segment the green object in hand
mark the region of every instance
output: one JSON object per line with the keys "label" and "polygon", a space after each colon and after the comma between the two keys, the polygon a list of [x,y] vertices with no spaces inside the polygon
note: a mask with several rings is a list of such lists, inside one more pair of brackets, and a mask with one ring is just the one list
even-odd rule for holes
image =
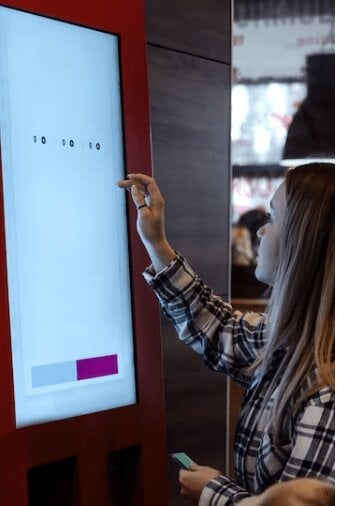
{"label": "green object in hand", "polygon": [[190,470],[193,463],[193,462],[187,454],[183,452],[178,452],[176,453],[171,453],[170,455],[180,466],[181,467],[187,470]]}

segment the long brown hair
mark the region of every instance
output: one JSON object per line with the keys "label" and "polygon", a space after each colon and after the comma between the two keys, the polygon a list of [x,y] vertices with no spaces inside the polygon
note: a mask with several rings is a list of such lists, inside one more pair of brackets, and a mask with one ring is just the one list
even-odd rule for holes
{"label": "long brown hair", "polygon": [[[292,412],[296,412],[306,398],[326,386],[334,388],[334,226],[334,165],[326,163],[311,163],[306,165],[302,165],[288,171],[285,179],[286,207],[278,261],[273,282],[273,287],[268,308],[268,343],[258,363],[265,373],[270,366],[270,361],[277,350],[285,350],[285,355],[266,394],[267,401],[278,386],[272,410],[271,422],[275,430],[276,437],[281,434],[283,421],[289,406],[293,404]],[[294,402],[290,404],[292,398]]]}

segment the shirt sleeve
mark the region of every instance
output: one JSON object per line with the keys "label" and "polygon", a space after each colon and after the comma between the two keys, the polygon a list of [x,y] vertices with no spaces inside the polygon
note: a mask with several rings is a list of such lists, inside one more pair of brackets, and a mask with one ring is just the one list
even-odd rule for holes
{"label": "shirt sleeve", "polygon": [[176,258],[164,269],[156,274],[150,266],[143,275],[156,294],[164,312],[173,323],[180,338],[195,351],[201,354],[209,367],[217,371],[225,372],[242,385],[246,387],[250,384],[252,374],[248,368],[255,360],[259,350],[265,345],[265,315],[251,312],[243,313],[233,310],[231,306],[213,293],[211,289],[199,278],[181,255],[178,252]]}
{"label": "shirt sleeve", "polygon": [[[269,477],[266,487],[273,484],[306,477],[316,478],[334,484],[334,461],[335,457],[334,436],[335,419],[334,414],[334,396],[330,389],[321,391],[311,399],[297,419],[291,443],[291,451],[279,476]],[[221,476],[209,482],[203,490],[199,500],[199,506],[226,506],[238,504],[244,498],[253,495],[236,483],[225,476]]]}
{"label": "shirt sleeve", "polygon": [[249,492],[243,488],[239,486],[236,482],[231,480],[225,476],[219,476],[219,477],[209,482],[203,490],[198,502],[198,506],[226,506],[238,504],[243,499],[252,495]]}

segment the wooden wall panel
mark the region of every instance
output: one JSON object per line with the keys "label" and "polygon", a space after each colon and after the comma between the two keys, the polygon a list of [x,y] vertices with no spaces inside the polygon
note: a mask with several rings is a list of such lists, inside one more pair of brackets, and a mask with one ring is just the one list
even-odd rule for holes
{"label": "wooden wall panel", "polygon": [[[226,392],[226,385],[227,379],[225,375],[211,371],[205,366],[201,358],[177,339],[174,329],[168,320],[163,317],[162,322],[162,344],[164,363],[164,376],[168,441],[169,452],[184,451],[199,464],[206,465],[225,471],[226,467],[226,452],[228,436],[226,430],[227,405]],[[178,481],[179,466],[170,458],[169,465],[169,472],[170,506],[186,506],[186,499],[180,495],[180,487]]]}
{"label": "wooden wall panel", "polygon": [[226,63],[230,63],[231,47],[230,25],[231,15],[231,0],[146,0],[146,15],[147,37],[148,43],[159,45],[164,47],[189,53],[210,59],[218,60]]}
{"label": "wooden wall panel", "polygon": [[[230,167],[229,162],[230,96],[230,77],[228,65],[149,45],[148,50],[153,163],[154,174],[166,199],[166,222],[168,236],[173,246],[182,252],[200,275],[218,293],[228,295],[229,217]],[[196,462],[225,470],[227,441],[226,426],[226,396],[227,380],[225,375],[210,371],[199,357],[178,340],[172,325],[162,317],[162,337],[168,441],[169,451],[186,451]],[[187,503],[179,494],[178,468],[174,462],[169,462],[171,506],[182,506]]]}
{"label": "wooden wall panel", "polygon": [[154,173],[163,191],[166,202],[166,220],[168,236],[174,246],[187,256],[191,264],[204,279],[217,293],[228,295],[229,217],[230,168],[229,163],[230,95],[229,66],[156,47],[148,46],[150,102],[151,112],[153,161]]}

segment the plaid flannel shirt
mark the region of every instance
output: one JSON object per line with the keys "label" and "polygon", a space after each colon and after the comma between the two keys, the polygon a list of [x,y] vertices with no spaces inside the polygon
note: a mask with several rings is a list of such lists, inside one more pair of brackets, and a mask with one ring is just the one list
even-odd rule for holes
{"label": "plaid flannel shirt", "polygon": [[143,273],[146,280],[154,290],[160,301],[163,310],[173,323],[180,338],[195,351],[202,355],[207,365],[214,370],[226,373],[246,389],[237,426],[235,445],[235,466],[236,480],[234,481],[225,476],[221,476],[209,482],[202,492],[198,506],[219,506],[236,504],[246,497],[260,493],[269,486],[275,483],[299,477],[314,477],[334,483],[334,393],[330,388],[325,388],[309,398],[301,410],[295,417],[289,416],[284,421],[285,440],[281,444],[276,443],[268,424],[272,399],[262,412],[260,407],[273,372],[273,365],[279,364],[284,352],[275,353],[269,373],[262,378],[256,373],[252,376],[248,368],[254,361],[259,351],[266,344],[265,319],[264,314],[233,312],[232,307],[214,294],[193,271],[182,256],[178,252],[176,257],[167,267],[156,275],[151,266]]}

